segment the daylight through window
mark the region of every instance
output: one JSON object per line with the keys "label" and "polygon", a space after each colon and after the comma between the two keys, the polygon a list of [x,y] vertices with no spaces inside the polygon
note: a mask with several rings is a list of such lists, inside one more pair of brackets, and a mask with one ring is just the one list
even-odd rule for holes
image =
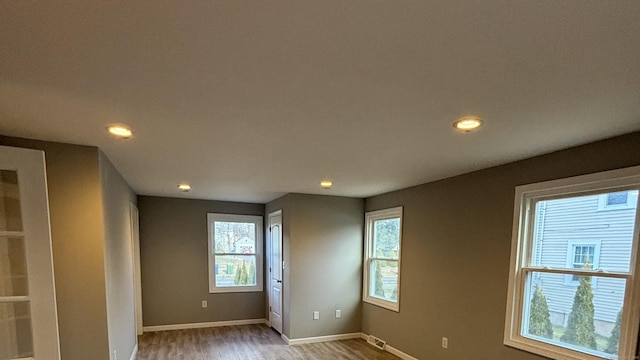
{"label": "daylight through window", "polygon": [[[505,344],[555,359],[632,359],[635,355],[639,321],[638,316],[640,283],[634,275],[637,268],[638,223],[637,202],[640,185],[640,168],[627,169],[517,187],[508,304],[505,331]],[[614,211],[602,211],[602,200],[613,199],[610,203],[618,205],[625,203]],[[626,199],[635,199],[636,203],[629,206]]]}
{"label": "daylight through window", "polygon": [[402,206],[390,209],[367,212],[365,218],[365,256],[363,301],[399,312],[400,259],[402,216]]}
{"label": "daylight through window", "polygon": [[262,291],[262,267],[261,263],[262,253],[262,228],[263,224],[261,216],[221,214],[209,213],[208,218],[209,246],[209,289],[211,293],[222,292],[235,292]]}

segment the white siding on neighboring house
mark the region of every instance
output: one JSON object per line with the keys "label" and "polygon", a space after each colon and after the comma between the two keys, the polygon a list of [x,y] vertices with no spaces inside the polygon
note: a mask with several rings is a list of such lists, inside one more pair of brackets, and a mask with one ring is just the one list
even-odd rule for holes
{"label": "white siding on neighboring house", "polygon": [[[534,260],[537,265],[552,267],[572,267],[573,245],[582,244],[596,246],[599,251],[590,262],[595,268],[610,271],[627,271],[630,257],[635,217],[635,206],[609,209],[601,207],[603,194],[539,202],[536,211],[536,228],[534,234],[537,246],[534,252]],[[614,323],[621,307],[624,295],[624,281],[602,278],[594,278],[592,282],[594,295],[595,319],[606,322]],[[549,305],[550,313],[569,314],[572,308],[573,296],[566,296],[568,290],[574,293],[578,283],[568,276],[562,276],[547,274],[540,274],[533,280],[543,286]]]}

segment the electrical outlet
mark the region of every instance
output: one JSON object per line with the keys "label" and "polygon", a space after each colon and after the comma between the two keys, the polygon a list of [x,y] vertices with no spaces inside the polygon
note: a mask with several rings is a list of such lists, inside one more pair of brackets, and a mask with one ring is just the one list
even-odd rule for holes
{"label": "electrical outlet", "polygon": [[442,348],[447,349],[448,349],[448,338],[446,337],[442,337]]}
{"label": "electrical outlet", "polygon": [[207,300],[203,300],[202,303],[202,308],[206,308],[208,307],[208,303]]}
{"label": "electrical outlet", "polygon": [[341,310],[336,310],[335,312],[335,316],[336,318],[340,318],[341,316]]}
{"label": "electrical outlet", "polygon": [[314,311],[313,314],[313,319],[315,320],[319,320],[319,311]]}

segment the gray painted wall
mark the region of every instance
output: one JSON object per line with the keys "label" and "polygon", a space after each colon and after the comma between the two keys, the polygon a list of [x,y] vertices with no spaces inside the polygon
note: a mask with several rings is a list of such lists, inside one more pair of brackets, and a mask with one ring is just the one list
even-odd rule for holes
{"label": "gray painted wall", "polygon": [[[141,274],[142,279],[143,321],[145,326],[207,322],[248,319],[266,319],[264,292],[255,292],[210,294],[208,290],[207,212],[252,215],[263,216],[265,207],[261,204],[139,196],[138,205],[140,216]],[[208,308],[201,308],[202,300],[208,300]]]}
{"label": "gray painted wall", "polygon": [[[364,218],[363,213],[364,201],[360,199],[341,197],[297,194],[290,194],[267,205],[267,212],[283,208],[283,223],[285,268],[284,273],[284,334],[292,339],[359,332],[361,325],[361,303],[363,239]],[[320,320],[313,320],[313,311],[320,311]],[[337,319],[334,312],[338,309],[342,310],[342,317]]]}
{"label": "gray painted wall", "polygon": [[101,151],[99,155],[105,230],[105,265],[109,346],[109,353],[114,360],[113,352],[117,351],[118,359],[129,359],[137,342],[135,319],[135,296],[133,276],[133,253],[131,237],[130,204],[136,204],[136,195],[109,160]]}
{"label": "gray painted wall", "polygon": [[[366,211],[404,205],[400,312],[396,313],[368,304],[363,304],[362,332],[387,340],[388,344],[420,359],[460,359],[525,360],[543,358],[507,347],[502,344],[504,326],[515,187],[520,185],[631,166],[640,165],[640,131],[627,135],[534,158],[377,196],[366,199]],[[442,349],[440,343],[443,336],[449,337],[449,350]]]}
{"label": "gray painted wall", "polygon": [[98,149],[94,147],[90,147],[30,140],[0,136],[0,144],[11,146],[44,150],[45,154],[49,199],[53,257],[61,351],[62,358],[66,360],[109,359],[109,353],[106,296],[104,229],[104,222]]}

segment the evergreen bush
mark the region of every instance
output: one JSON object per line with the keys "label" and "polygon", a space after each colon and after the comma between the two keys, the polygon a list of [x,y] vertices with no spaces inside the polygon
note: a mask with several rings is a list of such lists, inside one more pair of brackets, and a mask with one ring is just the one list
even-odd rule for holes
{"label": "evergreen bush", "polygon": [[564,334],[561,338],[561,341],[572,344],[592,349],[597,349],[596,344],[596,338],[594,322],[594,315],[593,294],[590,276],[579,276],[579,285],[576,291],[571,312],[569,316],[568,325]]}
{"label": "evergreen bush", "polygon": [[241,267],[239,266],[235,266],[234,283],[234,285],[240,285],[241,269]]}
{"label": "evergreen bush", "polygon": [[376,261],[375,272],[375,294],[376,296],[385,297],[383,286],[381,268],[380,261]]}
{"label": "evergreen bush", "polygon": [[620,332],[621,324],[621,317],[622,311],[619,311],[616,320],[615,324],[607,343],[607,347],[604,351],[611,354],[617,354],[619,349]]}
{"label": "evergreen bush", "polygon": [[250,262],[247,278],[248,282],[248,284],[253,284],[256,282],[255,275],[256,275],[255,270],[256,270],[255,266],[255,262]]}
{"label": "evergreen bush", "polygon": [[247,270],[246,263],[244,260],[241,265],[240,277],[239,281],[239,285],[246,285],[247,283]]}
{"label": "evergreen bush", "polygon": [[550,315],[546,297],[540,286],[536,285],[530,305],[529,316],[529,326],[528,333],[531,335],[535,335],[551,339],[553,336],[553,328],[550,319]]}

